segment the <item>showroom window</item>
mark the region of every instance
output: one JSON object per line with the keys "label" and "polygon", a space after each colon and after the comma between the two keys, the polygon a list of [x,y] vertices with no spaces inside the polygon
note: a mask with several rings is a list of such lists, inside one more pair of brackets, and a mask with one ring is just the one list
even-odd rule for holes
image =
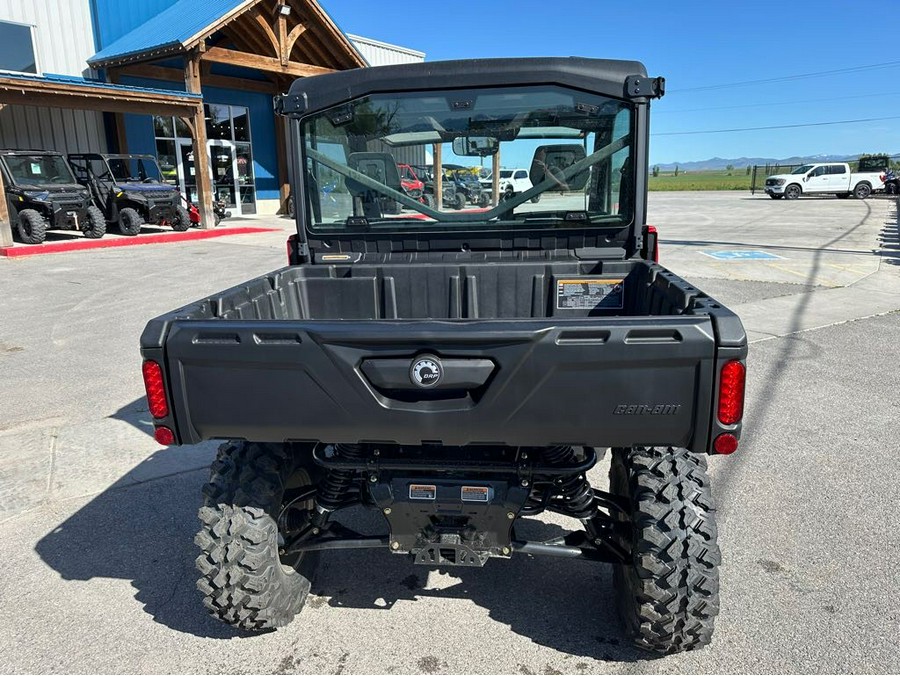
{"label": "showroom window", "polygon": [[[241,214],[256,214],[255,181],[253,167],[249,112],[246,107],[217,104],[205,104],[204,108],[215,199],[223,201],[231,209],[239,208]],[[157,157],[165,179],[179,186],[190,201],[196,201],[196,181],[190,131],[180,118],[155,116],[154,121]]]}
{"label": "showroom window", "polygon": [[36,55],[34,35],[34,26],[4,21],[0,21],[0,71],[34,74],[39,74],[38,63]]}

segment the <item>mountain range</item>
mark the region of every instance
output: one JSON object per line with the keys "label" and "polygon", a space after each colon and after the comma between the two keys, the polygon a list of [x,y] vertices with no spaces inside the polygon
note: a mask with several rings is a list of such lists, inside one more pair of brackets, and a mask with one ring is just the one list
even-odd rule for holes
{"label": "mountain range", "polygon": [[725,169],[728,165],[732,165],[735,169],[742,169],[749,165],[758,165],[775,164],[786,165],[816,162],[846,162],[858,159],[860,153],[848,155],[824,154],[809,156],[797,156],[786,158],[743,157],[730,159],[726,158],[714,157],[706,160],[687,162],[651,163],[651,167],[658,166],[661,171],[673,171],[676,166],[682,171],[699,171]]}

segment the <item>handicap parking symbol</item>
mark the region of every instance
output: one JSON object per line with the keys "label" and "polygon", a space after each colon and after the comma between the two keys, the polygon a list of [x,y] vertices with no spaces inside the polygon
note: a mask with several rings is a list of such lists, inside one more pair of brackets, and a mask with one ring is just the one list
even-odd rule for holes
{"label": "handicap parking symbol", "polygon": [[763,260],[774,260],[783,259],[783,257],[769,252],[757,250],[725,250],[723,251],[713,251],[711,252],[701,251],[702,254],[717,260],[730,261]]}

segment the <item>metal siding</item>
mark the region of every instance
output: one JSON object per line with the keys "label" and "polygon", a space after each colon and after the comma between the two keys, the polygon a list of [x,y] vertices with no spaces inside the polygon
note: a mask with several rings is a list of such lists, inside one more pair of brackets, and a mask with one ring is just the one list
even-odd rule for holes
{"label": "metal siding", "polygon": [[372,66],[392,65],[421,62],[425,60],[425,54],[417,51],[355,35],[347,35],[351,42],[369,63]]}
{"label": "metal siding", "polygon": [[81,75],[87,70],[86,61],[94,52],[94,38],[89,0],[0,0],[0,19],[35,25],[35,40],[40,69],[44,72],[71,75]]}
{"label": "metal siding", "polygon": [[0,110],[0,147],[19,149],[42,149],[63,152],[106,152],[107,146],[101,118],[99,113],[75,110],[9,105]]}

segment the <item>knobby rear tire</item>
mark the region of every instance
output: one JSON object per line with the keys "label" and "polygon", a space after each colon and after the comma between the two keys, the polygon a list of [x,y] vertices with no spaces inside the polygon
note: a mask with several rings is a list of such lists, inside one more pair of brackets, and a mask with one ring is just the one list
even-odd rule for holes
{"label": "knobby rear tire", "polygon": [[613,567],[621,615],[628,633],[639,647],[656,653],[669,654],[700,648],[710,642],[719,608],[719,587],[718,568],[721,559],[705,457],[677,448],[638,448],[634,449],[614,449],[610,473],[612,491],[631,500],[632,541],[621,543],[631,551],[629,563]]}
{"label": "knobby rear tire", "polygon": [[312,556],[302,555],[292,567],[283,564],[280,557],[277,520],[285,490],[285,485],[292,472],[292,458],[289,448],[281,444],[235,442],[223,444],[211,469],[210,482],[203,487],[204,503],[199,512],[201,529],[195,539],[202,552],[195,562],[202,576],[196,585],[203,595],[204,605],[213,617],[240,629],[257,631],[286,626],[303,607],[310,589],[309,572],[316,566]]}

